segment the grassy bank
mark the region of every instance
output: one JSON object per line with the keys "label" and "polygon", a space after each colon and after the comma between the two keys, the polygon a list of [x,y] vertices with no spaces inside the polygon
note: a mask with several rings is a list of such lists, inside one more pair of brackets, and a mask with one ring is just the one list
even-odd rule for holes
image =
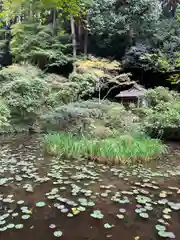
{"label": "grassy bank", "polygon": [[125,135],[113,138],[99,139],[91,139],[84,136],[82,137],[77,137],[70,134],[62,133],[57,133],[55,134],[50,134],[45,136],[43,140],[44,146],[45,151],[50,154],[57,155],[69,158],[72,157],[74,158],[83,157],[101,162],[108,163],[115,163],[113,164],[123,163],[123,164],[127,163],[146,162],[152,159],[157,157],[166,151],[166,148],[159,140],[151,139],[145,136],[135,136]]}

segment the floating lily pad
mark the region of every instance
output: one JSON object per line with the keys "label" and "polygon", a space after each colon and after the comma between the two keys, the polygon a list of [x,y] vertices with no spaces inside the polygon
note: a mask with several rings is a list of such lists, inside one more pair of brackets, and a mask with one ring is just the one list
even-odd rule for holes
{"label": "floating lily pad", "polygon": [[155,226],[156,230],[161,231],[165,231],[166,229],[166,227],[162,225],[157,225]]}
{"label": "floating lily pad", "polygon": [[14,226],[16,227],[14,228],[19,229],[21,229],[25,226],[22,224],[18,224]]}
{"label": "floating lily pad", "polygon": [[109,223],[105,223],[104,226],[104,228],[108,229],[114,227],[114,225],[110,225]]}
{"label": "floating lily pad", "polygon": [[126,212],[126,209],[121,208],[120,207],[119,212],[124,213]]}
{"label": "floating lily pad", "polygon": [[55,237],[61,237],[63,235],[62,231],[55,231],[54,234]]}
{"label": "floating lily pad", "polygon": [[43,207],[47,204],[44,202],[37,202],[36,205],[38,207]]}
{"label": "floating lily pad", "polygon": [[30,218],[30,215],[26,214],[27,215],[22,215],[21,219],[22,218],[24,220],[26,220]]}
{"label": "floating lily pad", "polygon": [[16,226],[12,223],[11,223],[7,225],[7,228],[11,229],[15,227]]}
{"label": "floating lily pad", "polygon": [[91,215],[92,217],[97,219],[101,219],[105,216],[100,212],[102,211],[96,210],[95,209]]}
{"label": "floating lily pad", "polygon": [[81,206],[77,208],[79,209],[77,210],[84,212],[82,211],[86,211],[86,208]]}
{"label": "floating lily pad", "polygon": [[141,217],[145,219],[148,219],[149,217],[148,213],[142,212],[138,215]]}
{"label": "floating lily pad", "polygon": [[124,219],[124,215],[120,214],[115,215],[118,217],[116,218],[123,219]]}
{"label": "floating lily pad", "polygon": [[1,220],[0,223],[0,225],[3,225],[7,222],[5,220]]}
{"label": "floating lily pad", "polygon": [[169,215],[164,214],[163,217],[166,219],[170,219],[172,217]]}
{"label": "floating lily pad", "polygon": [[24,204],[24,200],[20,200],[16,203],[19,205],[20,205]]}
{"label": "floating lily pad", "polygon": [[71,213],[68,213],[67,216],[68,217],[72,217],[75,216]]}
{"label": "floating lily pad", "polygon": [[0,232],[3,232],[7,230],[7,227],[5,226],[1,228],[0,227]]}
{"label": "floating lily pad", "polygon": [[158,234],[160,237],[166,238],[175,239],[176,238],[174,234],[174,233],[171,232],[159,231]]}
{"label": "floating lily pad", "polygon": [[171,212],[172,210],[168,208],[165,208],[163,211],[164,214],[167,214]]}
{"label": "floating lily pad", "polygon": [[56,228],[56,225],[54,224],[50,224],[49,227],[50,228],[52,229]]}

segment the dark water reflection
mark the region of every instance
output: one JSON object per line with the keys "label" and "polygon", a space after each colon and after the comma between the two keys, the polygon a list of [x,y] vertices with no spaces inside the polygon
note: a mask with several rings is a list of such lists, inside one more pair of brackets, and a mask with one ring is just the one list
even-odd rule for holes
{"label": "dark water reflection", "polygon": [[[169,207],[166,205],[161,205],[156,202],[162,198],[158,195],[164,190],[167,194],[166,199],[175,203],[180,203],[180,146],[177,144],[170,144],[170,150],[169,154],[159,161],[154,162],[146,166],[120,167],[112,167],[85,162],[84,160],[73,161],[67,160],[61,161],[43,154],[40,147],[40,136],[20,136],[1,139],[0,178],[0,239],[5,240],[17,240],[21,239],[32,240],[52,240],[58,238],[53,235],[54,230],[59,230],[63,232],[61,239],[66,240],[102,240],[106,239],[121,240],[128,240],[135,239],[136,236],[140,236],[140,240],[152,240],[160,239],[154,226],[158,224],[158,220],[163,218],[163,209]],[[149,219],[143,219],[134,212],[137,204],[135,198],[138,194],[150,197],[152,209],[149,213]],[[64,203],[56,198],[63,197],[80,206],[79,198],[85,198],[97,204],[92,207],[86,207],[86,210],[71,218],[66,215],[73,212],[71,203],[67,201]],[[180,239],[180,220],[179,209],[170,213],[171,218],[164,221],[168,223],[167,230],[172,232],[176,235],[176,239]],[[31,216],[28,220],[21,219],[22,214],[21,206],[27,206]],[[11,223],[14,224],[24,224],[23,228],[19,230],[14,228],[3,231],[1,229]],[[94,219],[90,215],[95,210],[99,210],[104,214],[104,218],[100,220]],[[120,208],[126,209],[125,217],[122,221],[116,217]],[[55,199],[48,199],[49,193],[53,188],[57,188],[57,195]],[[9,211],[10,214],[3,225],[1,217]],[[57,208],[58,204],[63,206],[69,211],[63,214],[60,209]],[[46,202],[46,206],[41,208],[36,207],[36,202]],[[119,203],[113,199],[128,199],[130,203]],[[115,226],[110,229],[103,228],[106,222]],[[72,190],[79,187],[80,190],[76,192],[76,195],[72,195]],[[57,228],[53,229],[49,228],[50,224],[55,224]],[[11,203],[3,200],[9,198],[15,201]],[[25,200],[23,205],[16,204],[20,200]],[[12,217],[12,213],[18,213],[18,217]],[[100,195],[105,192],[105,196]],[[156,185],[157,189],[152,188]]]}

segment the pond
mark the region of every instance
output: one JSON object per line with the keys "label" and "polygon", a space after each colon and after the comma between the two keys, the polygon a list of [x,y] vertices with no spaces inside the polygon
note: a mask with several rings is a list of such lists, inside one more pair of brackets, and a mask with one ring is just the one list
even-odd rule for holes
{"label": "pond", "polygon": [[172,149],[169,154],[162,159],[146,166],[141,165],[128,167],[122,167],[108,166],[91,162],[84,161],[83,159],[77,160],[62,160],[44,155],[41,149],[39,136],[17,136],[1,140],[0,177],[0,239],[7,240],[17,240],[21,239],[32,240],[53,240],[57,239],[68,240],[102,240],[107,239],[120,240],[145,240],[168,239],[180,239],[180,226],[179,228],[180,217],[179,213],[180,207],[180,147],[171,144]]}

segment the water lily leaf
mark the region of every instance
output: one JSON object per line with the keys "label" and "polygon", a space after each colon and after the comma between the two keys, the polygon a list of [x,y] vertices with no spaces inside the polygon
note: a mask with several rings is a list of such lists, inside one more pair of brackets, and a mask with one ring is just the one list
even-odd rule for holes
{"label": "water lily leaf", "polygon": [[61,237],[63,235],[62,231],[55,231],[54,234],[55,237]]}
{"label": "water lily leaf", "polygon": [[20,200],[16,203],[19,205],[20,205],[24,204],[24,200]]}
{"label": "water lily leaf", "polygon": [[15,227],[15,224],[11,223],[7,225],[7,228],[11,229]]}
{"label": "water lily leaf", "polygon": [[161,237],[173,239],[175,239],[176,238],[174,234],[175,233],[170,232],[160,231],[159,230],[158,235]]}
{"label": "water lily leaf", "polygon": [[56,228],[56,225],[54,224],[50,224],[49,227],[50,228],[52,229]]}
{"label": "water lily leaf", "polygon": [[164,214],[163,217],[166,219],[170,219],[172,217],[169,215]]}
{"label": "water lily leaf", "polygon": [[125,213],[126,211],[126,209],[122,208],[121,208],[118,210],[122,213]]}
{"label": "water lily leaf", "polygon": [[22,215],[22,217],[20,217],[24,220],[26,220],[30,218],[30,215],[25,214],[27,215]]}
{"label": "water lily leaf", "polygon": [[114,225],[110,225],[109,223],[105,223],[104,226],[104,228],[108,229],[114,227]]}
{"label": "water lily leaf", "polygon": [[138,215],[141,217],[145,219],[148,219],[149,217],[148,213],[142,212]]}
{"label": "water lily leaf", "polygon": [[72,211],[73,215],[76,215],[80,213],[80,212],[81,211],[76,208],[72,208]]}
{"label": "water lily leaf", "polygon": [[77,208],[78,210],[84,212],[82,211],[86,211],[86,208],[81,206]]}
{"label": "water lily leaf", "polygon": [[124,219],[124,215],[120,214],[115,215],[118,217],[116,218],[123,219]]}
{"label": "water lily leaf", "polygon": [[0,232],[3,232],[7,230],[7,227],[5,226],[1,228],[0,227]]}
{"label": "water lily leaf", "polygon": [[161,231],[165,231],[166,229],[166,227],[162,225],[157,225],[155,226],[156,230]]}
{"label": "water lily leaf", "polygon": [[68,217],[72,217],[75,216],[71,213],[68,213],[67,216]]}
{"label": "water lily leaf", "polygon": [[25,226],[22,224],[18,224],[14,226],[16,227],[14,228],[19,229],[21,229]]}
{"label": "water lily leaf", "polygon": [[38,207],[43,207],[47,204],[44,202],[37,202],[36,205]]}
{"label": "water lily leaf", "polygon": [[102,211],[96,210],[95,209],[91,215],[92,217],[97,219],[101,219],[105,216],[100,212]]}

